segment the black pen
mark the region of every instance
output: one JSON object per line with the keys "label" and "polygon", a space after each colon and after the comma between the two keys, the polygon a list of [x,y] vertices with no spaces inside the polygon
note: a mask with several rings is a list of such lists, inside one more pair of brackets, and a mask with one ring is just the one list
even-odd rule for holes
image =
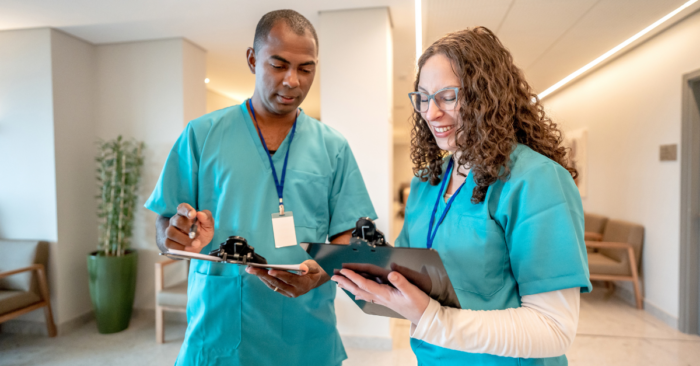
{"label": "black pen", "polygon": [[197,217],[195,217],[192,225],[189,232],[189,237],[190,239],[194,239],[196,235],[197,231]]}

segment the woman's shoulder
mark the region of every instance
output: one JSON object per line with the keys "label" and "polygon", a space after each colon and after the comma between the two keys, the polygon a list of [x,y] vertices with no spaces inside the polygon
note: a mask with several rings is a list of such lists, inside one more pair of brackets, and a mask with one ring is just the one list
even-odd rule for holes
{"label": "woman's shoulder", "polygon": [[518,144],[510,156],[510,172],[509,181],[515,181],[541,178],[543,174],[546,175],[554,173],[558,175],[563,173],[570,176],[570,173],[560,164],[523,144]]}

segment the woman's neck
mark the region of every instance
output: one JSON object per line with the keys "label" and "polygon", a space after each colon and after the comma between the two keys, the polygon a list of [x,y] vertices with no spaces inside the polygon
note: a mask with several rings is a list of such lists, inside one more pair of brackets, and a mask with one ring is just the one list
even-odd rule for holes
{"label": "woman's neck", "polygon": [[458,165],[459,156],[461,156],[461,152],[458,151],[454,152],[452,157],[453,161],[453,168],[451,172],[450,180],[447,188],[446,193],[450,195],[454,194],[459,187],[465,182],[469,169],[465,165],[459,166]]}

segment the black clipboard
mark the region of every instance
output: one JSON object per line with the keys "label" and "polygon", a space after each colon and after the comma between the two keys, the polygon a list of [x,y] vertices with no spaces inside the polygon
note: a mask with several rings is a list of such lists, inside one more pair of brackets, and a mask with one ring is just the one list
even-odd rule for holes
{"label": "black clipboard", "polygon": [[[411,282],[443,305],[457,308],[461,308],[460,304],[437,250],[429,249],[395,247],[388,245],[376,246],[369,242],[360,238],[353,237],[349,245],[321,243],[301,243],[307,245],[306,252],[331,276],[343,268],[349,268],[362,275],[379,283],[390,284],[386,277],[392,270],[401,273]],[[349,296],[363,312],[369,314],[404,319],[401,315],[381,305],[360,300],[355,300],[353,295],[346,291]]]}

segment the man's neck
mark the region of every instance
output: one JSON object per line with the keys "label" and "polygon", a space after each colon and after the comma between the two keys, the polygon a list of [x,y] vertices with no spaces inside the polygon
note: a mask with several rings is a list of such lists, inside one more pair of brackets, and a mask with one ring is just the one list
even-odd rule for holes
{"label": "man's neck", "polygon": [[258,98],[256,93],[252,98],[252,102],[255,112],[255,117],[260,127],[264,126],[274,128],[278,128],[291,127],[296,119],[297,111],[296,111],[282,115],[270,112],[264,105],[259,97]]}
{"label": "man's neck", "polygon": [[[286,137],[293,125],[296,119],[296,115],[297,111],[286,115],[280,115],[269,112],[258,98],[254,95],[252,99],[253,107],[255,111],[255,120],[259,129],[263,136],[270,152],[277,150]],[[251,119],[253,119],[252,111],[248,108]]]}

